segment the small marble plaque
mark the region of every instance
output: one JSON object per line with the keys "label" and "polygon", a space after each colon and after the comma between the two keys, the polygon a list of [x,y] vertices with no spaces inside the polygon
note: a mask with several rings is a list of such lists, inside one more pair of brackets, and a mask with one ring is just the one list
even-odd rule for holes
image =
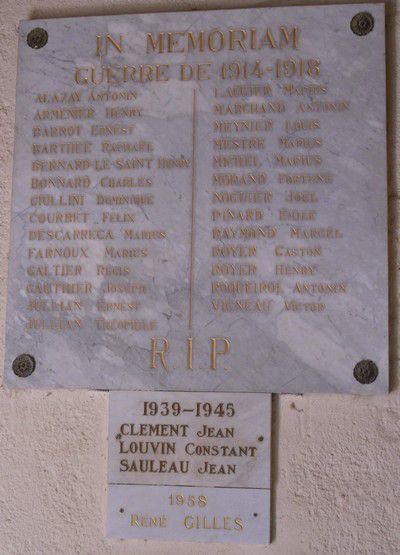
{"label": "small marble plaque", "polygon": [[269,543],[270,452],[271,396],[266,394],[167,392],[123,392],[110,392],[109,406],[108,503],[108,535],[122,538],[173,539],[200,541],[220,541],[250,543]]}
{"label": "small marble plaque", "polygon": [[181,541],[240,543],[247,544],[268,544],[270,540],[270,490],[220,488],[156,486],[109,485],[108,500],[108,513],[107,536],[125,539],[147,539]]}
{"label": "small marble plaque", "polygon": [[270,416],[270,396],[265,394],[169,392],[110,392],[109,429],[109,482],[116,484],[150,484],[228,487],[269,488],[270,442],[269,424]]}
{"label": "small marble plaque", "polygon": [[8,294],[5,374],[8,387],[211,391],[379,393],[388,389],[387,213],[384,4],[357,4],[303,7],[246,9],[25,21],[20,24],[15,145]]}

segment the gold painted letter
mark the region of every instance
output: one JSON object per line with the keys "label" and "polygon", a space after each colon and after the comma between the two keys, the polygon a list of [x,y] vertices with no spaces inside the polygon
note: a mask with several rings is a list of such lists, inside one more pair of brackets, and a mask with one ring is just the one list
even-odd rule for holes
{"label": "gold painted letter", "polygon": [[[212,370],[216,370],[217,359],[217,355],[224,355],[230,352],[230,342],[228,338],[211,338],[211,368]],[[223,346],[223,350],[218,350],[218,342],[222,342]]]}
{"label": "gold painted letter", "polygon": [[[165,338],[152,338],[151,367],[153,369],[155,369],[157,365],[156,364],[156,359],[157,355],[158,355],[163,366],[166,371],[168,369],[167,368],[165,360],[165,353],[168,352],[169,348],[169,344],[167,339]],[[157,345],[158,339],[163,340],[164,346],[163,350],[159,350]]]}

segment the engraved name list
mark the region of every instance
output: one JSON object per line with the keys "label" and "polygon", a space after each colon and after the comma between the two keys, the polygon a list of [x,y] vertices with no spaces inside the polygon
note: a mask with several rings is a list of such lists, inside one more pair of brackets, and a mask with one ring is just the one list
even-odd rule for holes
{"label": "engraved name list", "polygon": [[[386,209],[383,9],[380,5],[368,6],[376,25],[366,38],[353,34],[350,25],[355,6],[263,9],[205,12],[201,19],[192,13],[83,18],[21,23],[17,94],[17,118],[7,330],[7,382],[14,387],[73,387],[286,392],[315,391],[375,392],[387,389]],[[380,370],[377,379],[366,388],[352,376],[356,363],[371,358]],[[12,372],[12,361],[23,352],[35,359],[35,372],[22,380]],[[26,37],[35,26],[47,30],[48,42],[40,49],[30,49]],[[335,18],[335,30],[328,26],[327,11]]]}

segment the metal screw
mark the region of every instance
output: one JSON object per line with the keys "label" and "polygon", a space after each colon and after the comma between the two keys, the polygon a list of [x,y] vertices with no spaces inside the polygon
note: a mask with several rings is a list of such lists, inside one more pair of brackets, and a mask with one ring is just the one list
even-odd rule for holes
{"label": "metal screw", "polygon": [[373,361],[369,360],[362,360],[355,365],[353,372],[354,377],[359,383],[364,384],[369,384],[373,383],[376,379],[378,375],[379,371],[377,365]]}
{"label": "metal screw", "polygon": [[39,49],[43,47],[47,44],[48,40],[48,34],[46,30],[38,27],[31,30],[27,37],[27,42],[28,46],[34,49]]}
{"label": "metal screw", "polygon": [[12,369],[15,374],[19,377],[24,378],[30,376],[34,372],[36,364],[34,357],[28,354],[21,354],[15,358],[12,364]]}
{"label": "metal screw", "polygon": [[373,30],[374,26],[374,18],[370,13],[366,12],[359,12],[352,18],[350,27],[354,34],[359,36],[363,36],[369,34]]}
{"label": "metal screw", "polygon": [[258,439],[259,442],[261,442],[265,439],[264,438],[263,436],[259,436]]}

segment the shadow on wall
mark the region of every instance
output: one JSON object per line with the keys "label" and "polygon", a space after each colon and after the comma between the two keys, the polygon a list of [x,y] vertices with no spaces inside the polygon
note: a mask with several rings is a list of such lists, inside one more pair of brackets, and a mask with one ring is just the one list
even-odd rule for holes
{"label": "shadow on wall", "polygon": [[396,72],[398,62],[396,52],[396,36],[395,19],[391,15],[391,3],[386,7],[386,53],[387,113],[388,181],[388,229],[389,237],[388,242],[389,264],[389,336],[390,392],[399,388],[399,374],[398,370],[399,360],[399,352],[398,348],[399,342],[398,324],[399,302],[399,286],[396,276],[399,263],[399,244],[398,235],[399,213],[398,209],[400,206],[399,199],[400,187],[397,187],[398,180],[396,162],[395,138],[396,134],[396,122],[399,116],[396,104],[397,93]]}
{"label": "shadow on wall", "polygon": [[[117,15],[140,13],[153,13],[169,11],[184,11],[207,10],[253,8],[259,7],[296,6],[331,4],[353,4],[369,2],[370,3],[384,3],[379,0],[361,0],[346,2],[338,0],[307,0],[303,1],[295,0],[280,1],[278,0],[272,1],[220,0],[216,2],[212,0],[160,0],[156,1],[148,0],[136,0],[134,8],[131,1],[122,1],[115,5],[106,5],[104,0],[98,0],[97,4],[83,6],[79,0],[70,0],[67,6],[41,8],[36,7],[31,10],[30,19],[60,18],[86,16]],[[387,13],[395,9],[395,0],[385,1]]]}

